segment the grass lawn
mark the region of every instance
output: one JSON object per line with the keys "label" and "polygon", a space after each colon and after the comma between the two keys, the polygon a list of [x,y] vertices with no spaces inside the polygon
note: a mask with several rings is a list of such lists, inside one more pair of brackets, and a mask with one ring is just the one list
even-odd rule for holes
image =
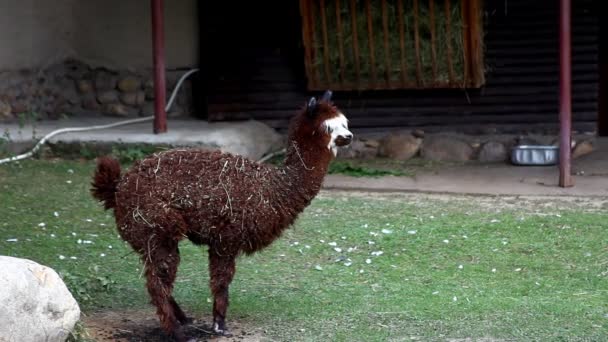
{"label": "grass lawn", "polygon": [[[235,318],[274,341],[434,341],[488,338],[512,341],[608,341],[608,199],[538,199],[507,197],[477,197],[412,194],[380,195],[323,192],[302,215],[293,228],[266,250],[254,256],[238,259],[236,279],[232,282],[228,324]],[[111,212],[105,212],[90,196],[88,190],[94,165],[92,161],[27,161],[0,166],[0,254],[32,259],[60,272],[87,316],[101,310],[122,310],[150,309],[138,259],[117,236]],[[181,245],[182,260],[175,291],[176,300],[193,316],[208,316],[210,312],[206,251],[186,242]]]}

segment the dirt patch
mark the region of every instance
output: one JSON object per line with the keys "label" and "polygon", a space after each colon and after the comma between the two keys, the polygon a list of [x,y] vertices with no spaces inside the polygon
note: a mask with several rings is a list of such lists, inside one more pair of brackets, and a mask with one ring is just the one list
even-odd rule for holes
{"label": "dirt patch", "polygon": [[[108,311],[91,313],[82,318],[85,331],[85,339],[100,342],[157,342],[174,341],[161,330],[158,319],[153,310],[130,310],[126,311]],[[227,322],[232,337],[218,336],[211,332],[211,317],[194,317],[195,321],[183,328],[187,336],[201,342],[206,341],[229,342],[245,342],[264,341],[263,336],[255,329],[248,327],[241,322],[231,319]]]}
{"label": "dirt patch", "polygon": [[460,208],[466,206],[475,208],[475,212],[487,212],[518,211],[540,215],[539,212],[546,215],[566,210],[573,210],[590,213],[606,212],[608,208],[608,197],[600,196],[563,196],[505,195],[483,195],[449,194],[414,192],[382,192],[347,190],[322,190],[317,197],[322,198],[341,198],[346,199],[352,197],[367,199],[406,203],[420,207],[435,206],[440,203],[445,207],[453,207]]}

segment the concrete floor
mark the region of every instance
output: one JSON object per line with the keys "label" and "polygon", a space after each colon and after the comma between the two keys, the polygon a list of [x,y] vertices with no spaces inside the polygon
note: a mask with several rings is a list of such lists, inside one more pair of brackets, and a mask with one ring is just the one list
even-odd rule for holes
{"label": "concrete floor", "polygon": [[595,144],[595,150],[591,153],[573,161],[572,170],[575,186],[570,188],[562,188],[558,186],[559,170],[557,166],[515,166],[504,163],[482,164],[477,163],[469,165],[446,167],[434,172],[424,172],[412,178],[406,177],[358,178],[339,175],[328,175],[325,184],[326,189],[390,191],[403,191],[453,193],[488,195],[537,195],[560,196],[608,196],[608,138],[597,138]]}
{"label": "concrete floor", "polygon": [[[327,175],[324,185],[325,189],[377,191],[405,191],[496,195],[501,194],[514,195],[589,196],[608,196],[608,138],[598,138],[595,142],[595,151],[574,161],[573,168],[575,186],[571,188],[561,188],[557,186],[559,172],[557,166],[535,167],[510,165],[505,163],[489,164],[476,164],[460,166],[446,167],[437,171],[428,171],[417,174],[414,178],[403,177],[359,178],[337,175]],[[267,152],[268,148],[277,149],[283,148],[280,137],[267,127],[253,121],[233,123],[208,123],[204,121],[191,119],[170,119],[168,123],[168,133],[156,135],[152,133],[152,121],[103,130],[63,134],[51,139],[51,142],[62,141],[104,142],[147,143],[178,145],[204,146],[246,155],[255,159]],[[37,139],[58,128],[106,124],[121,120],[114,118],[100,117],[38,122],[34,132]],[[0,126],[0,131],[10,135],[12,143],[21,147],[33,145],[32,135],[34,126],[20,127],[16,124]]]}

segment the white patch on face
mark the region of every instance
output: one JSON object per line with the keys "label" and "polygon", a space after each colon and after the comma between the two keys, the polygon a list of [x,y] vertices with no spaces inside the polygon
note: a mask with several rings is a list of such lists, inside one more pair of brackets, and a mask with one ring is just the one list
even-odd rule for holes
{"label": "white patch on face", "polygon": [[323,125],[328,133],[332,136],[327,147],[331,150],[335,157],[336,156],[338,147],[335,142],[338,136],[348,136],[353,134],[348,130],[348,121],[346,117],[341,113],[339,113],[338,116],[324,121]]}

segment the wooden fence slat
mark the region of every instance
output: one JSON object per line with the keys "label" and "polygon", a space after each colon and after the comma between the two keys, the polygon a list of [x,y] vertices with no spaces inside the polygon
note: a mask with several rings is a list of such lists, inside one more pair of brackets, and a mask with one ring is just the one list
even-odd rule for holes
{"label": "wooden fence slat", "polygon": [[311,63],[313,76],[315,85],[320,81],[320,77],[318,69],[316,66],[317,64],[318,52],[316,48],[317,44],[316,41],[316,37],[314,21],[314,6],[308,6],[308,22],[310,34],[310,41],[312,53],[311,52],[312,58]]}
{"label": "wooden fence slat", "polygon": [[375,58],[374,43],[373,26],[372,19],[371,0],[366,0],[365,4],[366,8],[367,23],[368,33],[368,41],[369,49],[370,57],[370,62],[371,84],[375,86],[377,78],[376,69]]}
{"label": "wooden fence slat", "polygon": [[344,50],[343,35],[342,28],[341,13],[341,9],[340,0],[336,0],[336,15],[337,35],[339,47],[340,74],[340,82],[342,85],[345,81],[345,69]]}
{"label": "wooden fence slat", "polygon": [[464,23],[463,28],[462,37],[463,35],[463,55],[464,59],[463,70],[463,82],[462,86],[466,87],[469,83],[470,77],[470,65],[469,61],[470,51],[470,31],[468,23],[469,21],[469,11],[468,0],[463,0],[461,3],[461,11]]}
{"label": "wooden fence slat", "polygon": [[469,17],[470,51],[470,55],[471,71],[470,69],[471,82],[470,86],[475,87],[481,86],[485,81],[483,59],[482,25],[482,13],[481,15],[482,6],[480,0],[470,0],[469,10],[468,19]]}
{"label": "wooden fence slat", "polygon": [[451,17],[450,0],[445,0],[446,29],[447,49],[447,62],[449,78],[450,83],[453,84],[455,81],[455,76],[453,62],[452,58],[453,58],[451,30]]}
{"label": "wooden fence slat", "polygon": [[316,82],[315,82],[313,69],[312,62],[312,51],[313,47],[310,40],[311,34],[311,29],[309,23],[309,19],[310,15],[308,11],[309,10],[308,6],[309,4],[308,0],[300,0],[300,7],[302,19],[302,34],[303,44],[305,48],[305,67],[306,73],[308,77],[308,83],[309,87],[313,88]]}
{"label": "wooden fence slat", "polygon": [[383,21],[384,41],[385,66],[386,70],[385,74],[387,85],[389,85],[391,80],[391,57],[390,53],[391,51],[389,45],[389,36],[388,17],[388,13],[386,0],[382,0],[382,17]]}
{"label": "wooden fence slat", "polygon": [[407,83],[407,72],[406,53],[405,44],[404,21],[404,17],[403,0],[398,0],[398,20],[400,40],[400,50],[401,54],[400,58],[401,66],[401,81],[404,87]]}
{"label": "wooden fence slat", "polygon": [[[414,24],[414,36],[415,44],[416,66],[416,78],[419,85],[422,85],[423,80],[422,79],[422,71],[421,62],[420,49],[419,26],[419,15],[418,0],[413,0]],[[466,3],[466,0],[462,1]]]}
{"label": "wooden fence slat", "polygon": [[429,20],[431,39],[431,55],[432,71],[432,75],[433,81],[437,81],[437,66],[436,43],[436,39],[435,16],[434,0],[429,0]]}
{"label": "wooden fence slat", "polygon": [[325,77],[327,84],[332,83],[332,79],[331,74],[329,62],[329,47],[327,27],[327,23],[325,9],[325,0],[320,0],[320,9],[322,28],[321,26],[323,38],[323,51],[324,65]]}
{"label": "wooden fence slat", "polygon": [[357,15],[356,0],[351,0],[350,2],[351,18],[351,22],[353,34],[353,52],[355,60],[355,64],[356,82],[359,86],[361,81],[360,76],[360,61],[358,41]]}

